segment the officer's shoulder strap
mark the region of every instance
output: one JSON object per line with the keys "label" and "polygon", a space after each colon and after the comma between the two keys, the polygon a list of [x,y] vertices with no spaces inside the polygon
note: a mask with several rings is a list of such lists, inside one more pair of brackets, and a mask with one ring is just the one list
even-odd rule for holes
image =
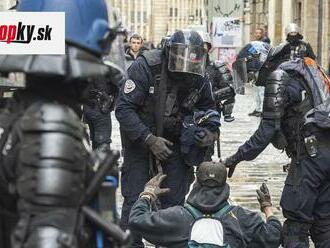
{"label": "officer's shoulder strap", "polygon": [[154,76],[161,73],[161,67],[162,61],[163,51],[158,49],[154,49],[152,50],[146,51],[141,54],[140,56],[144,58],[147,64],[151,69],[151,71]]}

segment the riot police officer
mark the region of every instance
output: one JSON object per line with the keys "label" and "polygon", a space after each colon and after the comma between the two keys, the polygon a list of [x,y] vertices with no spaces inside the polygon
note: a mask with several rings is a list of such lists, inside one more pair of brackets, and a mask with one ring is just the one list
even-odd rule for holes
{"label": "riot police officer", "polygon": [[238,150],[235,154],[226,159],[225,163],[229,170],[229,177],[233,174],[236,165],[243,160],[251,160],[255,158],[271,143],[278,149],[284,149],[291,159],[290,166],[281,198],[281,204],[286,220],[284,224],[284,247],[290,248],[297,247],[309,247],[308,235],[310,233],[316,247],[329,247],[330,243],[329,180],[330,167],[328,166],[330,159],[330,131],[327,118],[319,118],[319,115],[329,116],[327,105],[329,94],[325,86],[329,81],[313,60],[300,59],[285,61],[283,54],[279,49],[272,49],[267,43],[253,42],[245,46],[238,54],[238,62],[234,64],[234,69],[243,72],[243,68],[237,68],[243,60],[248,71],[259,71],[257,83],[265,82],[265,95],[263,113],[263,117],[257,130]]}
{"label": "riot police officer", "polygon": [[[16,11],[60,11],[66,13],[66,53],[62,55],[25,55],[0,57],[0,71],[5,73],[10,72],[23,72],[26,77],[26,88],[16,92],[12,100],[0,115],[1,136],[0,141],[1,151],[0,184],[1,200],[0,204],[1,240],[1,247],[26,248],[47,247],[94,247],[94,240],[87,229],[82,213],[89,219],[102,219],[85,205],[89,204],[97,188],[97,178],[107,166],[114,164],[115,156],[105,156],[107,163],[100,163],[95,175],[91,155],[86,146],[86,134],[79,118],[80,104],[86,97],[86,90],[89,83],[94,81],[95,77],[106,76],[109,70],[102,60],[102,56],[108,55],[112,39],[116,34],[116,30],[109,29],[107,6],[103,0],[71,0],[42,0],[38,1],[20,0]],[[111,154],[109,151],[103,155]],[[11,245],[9,240],[11,235]]]}
{"label": "riot police officer", "polygon": [[222,113],[224,117],[224,121],[229,122],[234,120],[232,113],[235,101],[235,91],[233,87],[233,79],[230,71],[226,63],[221,62],[217,60],[212,62],[210,59],[210,54],[212,47],[211,39],[209,34],[205,32],[199,32],[202,38],[204,43],[204,47],[207,51],[206,68],[206,74],[210,81],[214,95],[215,103],[216,101],[217,110],[220,114]]}
{"label": "riot police officer", "polygon": [[[205,32],[199,32],[199,33],[203,39],[204,47],[207,51],[206,68],[206,75],[211,83],[213,94],[215,101],[216,105],[216,109],[220,115],[222,114],[225,122],[231,122],[235,120],[232,114],[235,101],[235,91],[233,87],[233,78],[229,69],[225,63],[218,61],[210,61],[210,54],[212,47],[211,39],[209,34]],[[214,153],[214,144],[209,147],[206,153],[205,161],[211,161]],[[220,136],[217,141],[217,152],[218,158],[221,158]]]}
{"label": "riot police officer", "polygon": [[206,69],[206,73],[208,76],[212,85],[213,92],[214,98],[216,102],[217,110],[218,112],[223,114],[225,122],[231,122],[235,119],[232,115],[233,110],[235,101],[235,96],[236,94],[233,85],[233,78],[230,71],[226,64],[219,61],[214,61],[209,64]]}
{"label": "riot police officer", "polygon": [[[205,72],[206,51],[203,47],[203,41],[198,33],[194,31],[177,31],[172,36],[164,50],[153,50],[145,52],[132,64],[128,71],[128,79],[125,83],[118,99],[115,112],[123,135],[124,143],[124,162],[122,170],[122,192],[124,199],[121,223],[123,228],[127,228],[129,214],[132,206],[142,191],[146,182],[150,179],[149,171],[154,169],[150,165],[151,155],[161,162],[161,168],[167,176],[165,185],[171,189],[171,193],[161,199],[162,208],[183,204],[185,196],[188,192],[189,186],[193,180],[193,167],[186,166],[181,155],[179,140],[183,117],[192,114],[196,111],[206,111],[215,107],[210,84],[204,76]],[[194,136],[196,144],[202,147],[211,145],[218,136],[218,132],[211,132],[206,129],[203,136]],[[137,237],[132,247],[143,247],[141,238]]]}

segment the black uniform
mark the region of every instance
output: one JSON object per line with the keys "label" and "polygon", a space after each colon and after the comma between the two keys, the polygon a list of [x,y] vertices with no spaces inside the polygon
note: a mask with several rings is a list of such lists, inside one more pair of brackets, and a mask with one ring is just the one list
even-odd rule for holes
{"label": "black uniform", "polygon": [[[162,51],[156,50],[145,52],[131,66],[128,71],[129,80],[126,82],[118,99],[116,109],[116,116],[120,124],[124,142],[124,164],[122,170],[122,192],[124,199],[121,224],[126,228],[128,227],[128,219],[131,208],[141,192],[142,192],[145,184],[150,177],[149,168],[149,164],[150,152],[145,143],[147,136],[155,131],[155,112],[156,114],[155,104],[157,100],[156,83],[159,83],[162,59]],[[175,102],[170,111],[171,112],[164,121],[164,137],[175,144],[170,148],[173,152],[172,156],[163,164],[164,174],[168,175],[165,183],[171,190],[171,194],[161,199],[162,205],[165,208],[176,205],[183,204],[185,196],[188,192],[190,183],[193,181],[193,168],[185,166],[180,150],[179,137],[183,116],[192,114],[194,110],[199,110],[206,111],[215,107],[209,82],[204,78],[200,76],[189,76],[185,78],[181,76],[175,80],[169,76],[169,81],[168,94],[173,92],[174,85],[181,85],[175,94]],[[196,89],[199,93],[198,100],[188,109],[183,107],[182,104]],[[143,246],[142,243],[136,245]]]}
{"label": "black uniform", "polygon": [[[238,161],[255,159],[271,142],[276,147],[280,149],[285,149],[288,155],[291,159],[290,167],[281,199],[281,204],[284,215],[287,219],[284,226],[285,247],[309,247],[307,235],[309,230],[317,247],[329,247],[330,243],[330,203],[329,199],[330,189],[329,175],[330,171],[328,164],[330,160],[330,131],[326,129],[321,129],[313,125],[309,128],[303,128],[305,113],[311,109],[313,105],[311,101],[312,97],[303,77],[295,71],[286,72],[284,69],[279,69],[272,72],[267,78],[266,84],[263,114],[263,118],[257,130],[249,140],[239,148],[236,154]],[[313,154],[305,143],[313,137],[313,141],[317,140],[317,155]]]}
{"label": "black uniform", "polygon": [[[221,113],[224,117],[224,121],[229,122],[233,121],[235,119],[232,115],[233,110],[235,101],[235,91],[233,87],[233,79],[231,74],[226,64],[217,62],[210,62],[208,58],[208,65],[206,68],[206,74],[210,81],[212,86],[213,95],[216,105],[216,109],[221,116]],[[214,144],[208,148],[205,158],[205,161],[211,161],[214,153]],[[217,143],[218,148],[218,157],[222,156],[221,155],[220,144],[220,138]]]}
{"label": "black uniform", "polygon": [[[78,240],[73,231],[75,224],[78,205],[85,189],[88,176],[91,170],[88,153],[84,145],[85,133],[77,112],[72,109],[79,109],[73,99],[69,99],[60,94],[61,84],[56,84],[51,79],[40,88],[47,87],[52,93],[44,92],[43,96],[39,95],[36,89],[30,89],[41,83],[35,78],[28,78],[28,89],[16,93],[14,98],[0,116],[0,124],[4,131],[1,141],[2,147],[1,166],[1,191],[7,194],[3,207],[19,220],[12,235],[12,247],[21,247],[24,243],[24,247],[40,247],[43,242],[59,246],[58,242],[62,242],[66,238],[71,238],[69,246],[74,247],[78,244]],[[16,199],[19,216],[16,211]],[[4,214],[4,220],[9,216]]]}
{"label": "black uniform", "polygon": [[206,73],[212,85],[213,94],[219,114],[223,113],[224,121],[229,121],[229,122],[233,120],[232,114],[235,101],[235,91],[233,87],[233,79],[231,74],[226,64],[217,62],[211,62],[206,68]]}
{"label": "black uniform", "polygon": [[111,117],[110,111],[113,110],[115,98],[117,94],[117,86],[113,85],[106,77],[99,77],[90,85],[89,96],[87,101],[84,105],[84,114],[85,120],[89,127],[90,133],[90,137],[92,144],[93,150],[99,147],[103,144],[111,144],[111,134],[112,130]]}
{"label": "black uniform", "polygon": [[[186,247],[190,236],[191,227],[195,220],[187,208],[180,206],[176,206],[166,209],[155,211],[151,211],[150,201],[145,198],[141,198],[135,204],[132,209],[130,216],[130,225],[131,229],[142,234],[145,239],[156,245],[177,248],[182,247]],[[280,246],[281,233],[282,229],[281,224],[277,218],[273,216],[269,217],[265,223],[259,214],[250,211],[239,206],[232,206],[231,211],[222,217],[221,222],[223,227],[224,237],[224,242],[229,244],[230,247],[251,248],[276,248]],[[223,208],[227,201],[229,196],[229,189],[228,185],[220,188],[206,188],[199,185],[195,185],[187,200],[188,203],[203,213],[213,214]]]}

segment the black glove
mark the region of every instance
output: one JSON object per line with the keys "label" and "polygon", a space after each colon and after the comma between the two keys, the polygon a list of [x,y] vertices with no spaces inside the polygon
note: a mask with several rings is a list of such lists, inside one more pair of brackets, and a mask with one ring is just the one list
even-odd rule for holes
{"label": "black glove", "polygon": [[272,205],[271,201],[271,197],[267,186],[265,183],[262,183],[262,187],[261,185],[260,190],[256,190],[258,196],[257,197],[257,198],[259,202],[261,211],[264,212],[264,209],[267,207],[271,207]]}
{"label": "black glove", "polygon": [[242,161],[241,157],[239,152],[238,152],[233,155],[225,159],[224,164],[228,169],[229,167],[228,176],[230,178],[231,178],[233,174],[237,164]]}
{"label": "black glove", "polygon": [[197,133],[196,133],[194,137],[195,141],[196,144],[201,147],[206,147],[210,146],[215,142],[218,137],[219,134],[216,132],[212,132],[207,129],[204,129],[204,130]]}
{"label": "black glove", "polygon": [[166,160],[172,153],[172,151],[167,147],[173,145],[173,143],[169,141],[164,138],[155,136],[154,135],[150,135],[145,141],[148,146],[157,159],[161,161]]}
{"label": "black glove", "polygon": [[157,175],[150,180],[145,184],[144,191],[140,194],[140,198],[141,197],[145,195],[149,196],[152,203],[156,203],[158,199],[158,197],[166,194],[170,192],[170,189],[168,188],[160,188],[160,186],[163,181],[166,177],[166,175],[159,173]]}
{"label": "black glove", "polygon": [[100,109],[103,114],[106,114],[110,112],[111,107],[114,102],[114,97],[110,95],[109,95],[105,92],[101,92],[101,94],[99,96],[98,101]]}

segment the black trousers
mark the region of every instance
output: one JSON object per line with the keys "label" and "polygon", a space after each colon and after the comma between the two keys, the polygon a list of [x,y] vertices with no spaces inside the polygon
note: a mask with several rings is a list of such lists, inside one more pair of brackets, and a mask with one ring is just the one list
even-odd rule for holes
{"label": "black trousers", "polygon": [[285,186],[283,190],[281,201],[281,206],[283,210],[284,217],[287,219],[284,224],[284,237],[285,247],[292,248],[300,247],[298,248],[308,247],[308,235],[310,233],[316,248],[330,247],[330,148],[320,148],[316,157],[312,158],[308,156],[298,161],[293,160],[290,166],[289,172],[285,182]]}
{"label": "black trousers", "polygon": [[[140,193],[143,191],[145,183],[151,178],[149,171],[149,149],[143,144],[132,143],[132,142],[125,140],[124,155],[124,163],[121,176],[121,188],[124,201],[122,209],[121,226],[124,230],[128,228],[129,215],[133,205],[138,198]],[[160,199],[162,208],[167,208],[173,206],[184,204],[186,194],[189,192],[189,188],[194,179],[193,172],[193,167],[188,167],[184,165],[182,157],[180,156],[179,145],[177,144],[171,147],[173,154],[163,165],[163,171],[167,176],[167,177],[162,187],[167,187],[171,189],[170,195],[165,196]],[[134,237],[134,241],[131,247],[144,247],[141,236],[133,233]]]}
{"label": "black trousers", "polygon": [[105,144],[110,144],[111,142],[112,125],[111,118],[111,114],[109,113],[102,113],[97,105],[93,106],[93,107],[86,104],[84,106],[84,116],[87,124],[88,124],[90,132],[90,137],[92,144],[93,149],[97,149],[100,145]]}

